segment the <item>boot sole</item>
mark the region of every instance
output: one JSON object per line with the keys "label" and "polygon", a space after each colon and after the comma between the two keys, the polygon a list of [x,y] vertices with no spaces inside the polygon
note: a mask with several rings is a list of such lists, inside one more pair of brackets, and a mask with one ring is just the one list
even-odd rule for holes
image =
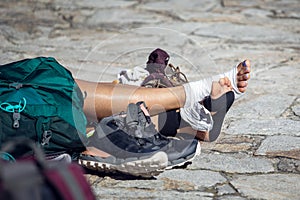
{"label": "boot sole", "polygon": [[129,160],[121,164],[117,164],[109,163],[93,160],[87,160],[79,158],[78,163],[83,166],[89,169],[98,171],[102,172],[111,173],[119,172],[130,175],[143,177],[148,178],[158,175],[164,171],[168,164],[168,158],[166,153],[162,152],[158,152],[148,158],[142,158],[138,160]]}

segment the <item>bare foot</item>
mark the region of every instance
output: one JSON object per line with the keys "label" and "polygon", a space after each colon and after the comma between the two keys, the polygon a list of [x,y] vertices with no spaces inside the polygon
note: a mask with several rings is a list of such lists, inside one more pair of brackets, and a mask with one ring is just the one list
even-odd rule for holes
{"label": "bare foot", "polygon": [[248,81],[250,79],[251,65],[249,60],[245,60],[238,65],[237,70],[237,86],[240,92],[245,92],[247,88],[248,84],[247,80]]}
{"label": "bare foot", "polygon": [[218,98],[227,92],[232,91],[232,87],[231,82],[228,77],[220,78],[218,82],[214,81],[212,84],[211,93],[210,95],[212,99],[216,99]]}

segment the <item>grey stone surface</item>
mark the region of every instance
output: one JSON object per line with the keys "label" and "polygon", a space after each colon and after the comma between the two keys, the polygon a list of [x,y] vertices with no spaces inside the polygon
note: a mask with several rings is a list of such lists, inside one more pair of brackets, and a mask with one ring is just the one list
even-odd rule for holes
{"label": "grey stone surface", "polygon": [[283,136],[282,135],[278,136],[275,136],[267,137],[262,143],[256,152],[257,155],[267,155],[278,156],[289,157],[294,158],[300,160],[300,137],[287,136]]}
{"label": "grey stone surface", "polygon": [[[281,30],[273,29],[275,28],[264,27],[252,25],[250,32],[247,25],[234,24],[226,22],[225,23],[221,22],[222,23],[217,23],[206,25],[204,25],[194,32],[195,34],[201,36],[221,38],[226,40],[230,40],[232,42],[254,42],[252,41],[263,43],[292,43],[296,42],[296,43],[300,41],[300,36],[298,35]],[[244,33],[242,34],[236,34],[238,33]]]}
{"label": "grey stone surface", "polygon": [[226,196],[222,196],[215,199],[220,200],[245,200],[248,198],[240,197],[242,196],[230,195],[224,195]]}
{"label": "grey stone surface", "polygon": [[292,159],[284,158],[285,159],[281,159],[277,166],[279,171],[288,172],[296,173],[298,172],[299,174],[300,170],[300,160],[296,160]]}
{"label": "grey stone surface", "polygon": [[196,189],[199,189],[205,187],[209,187],[213,186],[217,184],[226,182],[226,180],[220,173],[206,170],[192,170],[188,172],[190,173],[184,173],[185,170],[179,169],[175,169],[173,170],[167,171],[163,173],[158,176],[159,179],[166,178],[173,180],[176,180],[186,182],[194,185]]}
{"label": "grey stone surface", "polygon": [[80,1],[42,0],[0,0],[0,64],[37,56],[52,56],[69,69],[76,78],[94,81],[112,81],[121,69],[144,65],[151,50],[158,47],[165,49],[170,53],[172,64],[180,66],[191,82],[226,71],[248,57],[251,61],[252,71],[247,93],[232,106],[225,119],[221,135],[215,143],[202,143],[202,155],[196,158],[188,168],[167,171],[155,178],[148,180],[92,174],[86,175],[98,199],[261,199],[296,199],[300,196],[299,177],[300,167],[299,158],[300,114],[299,110],[300,100],[299,86],[300,82],[300,48],[300,5],[298,0],[253,1],[227,0],[184,1],[178,0],[144,1],[130,0],[103,1],[85,0]]}
{"label": "grey stone surface", "polygon": [[165,191],[143,190],[123,189],[119,189],[113,188],[115,189],[107,188],[97,188],[95,194],[99,199],[116,199],[116,197],[120,198],[121,199],[170,199],[178,198],[176,199],[185,199],[189,200],[190,199],[197,200],[201,199],[206,200],[213,200],[211,194],[202,192],[196,192],[198,191],[184,193],[180,191]]}
{"label": "grey stone surface", "polygon": [[292,111],[296,114],[294,115],[300,116],[300,105],[296,105],[292,107]]}
{"label": "grey stone surface", "polygon": [[292,104],[293,100],[291,97],[282,95],[272,94],[265,94],[263,95],[258,95],[254,98],[242,104],[237,105],[228,115],[228,117],[242,118],[242,119],[246,118],[259,119],[275,119],[280,117],[281,115],[286,109],[288,107]]}
{"label": "grey stone surface", "polygon": [[232,134],[237,135],[241,134],[246,135],[277,135],[281,135],[300,136],[300,132],[296,130],[300,130],[300,125],[299,121],[292,120],[279,118],[280,119],[243,119],[235,120],[231,122],[228,128],[224,128],[224,132],[228,134]]}
{"label": "grey stone surface", "polygon": [[203,153],[195,159],[191,166],[189,166],[189,169],[209,169],[217,171],[221,171],[229,173],[264,173],[273,172],[274,170],[273,164],[269,160],[264,158],[254,157],[244,154],[234,154],[230,155],[226,154],[207,154]]}
{"label": "grey stone surface", "polygon": [[228,184],[224,184],[226,185],[217,186],[217,193],[219,196],[233,194],[237,192]]}
{"label": "grey stone surface", "polygon": [[244,175],[238,176],[231,182],[234,187],[244,196],[251,199],[266,199],[275,200],[298,199],[300,195],[299,187],[300,175],[298,174],[271,174],[267,175],[258,175],[250,176]]}

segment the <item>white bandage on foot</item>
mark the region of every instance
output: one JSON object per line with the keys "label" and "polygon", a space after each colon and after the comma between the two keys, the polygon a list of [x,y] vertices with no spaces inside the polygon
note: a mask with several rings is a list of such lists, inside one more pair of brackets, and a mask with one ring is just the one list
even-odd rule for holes
{"label": "white bandage on foot", "polygon": [[212,80],[216,80],[217,81],[221,78],[228,77],[231,82],[233,89],[234,94],[235,92],[235,100],[241,97],[244,93],[240,92],[237,86],[237,67],[239,66],[234,67],[232,70],[231,70],[227,72],[223,73],[225,74],[220,74],[216,76],[212,77]]}
{"label": "white bandage on foot", "polygon": [[191,82],[184,84],[183,85],[185,90],[186,98],[185,104],[184,107],[187,107],[192,105],[196,102],[200,101],[204,99],[204,97],[209,96],[211,92],[212,82],[215,81],[219,81],[220,79],[221,78],[228,77],[233,87],[233,90],[235,94],[235,99],[237,99],[241,97],[244,93],[243,93],[238,90],[237,83],[237,66],[231,70],[225,73],[221,74],[208,78],[199,81]]}
{"label": "white bandage on foot", "polygon": [[185,104],[180,110],[180,114],[183,120],[187,121],[191,125],[193,129],[198,130],[204,131],[211,130],[213,122],[209,113],[210,120],[211,118],[211,123],[208,123],[206,113],[209,112],[204,106],[199,103],[199,101],[202,101],[205,97],[210,95],[211,91],[212,83],[214,81],[219,81],[220,78],[228,77],[231,82],[233,87],[233,91],[235,94],[235,99],[237,99],[244,94],[238,90],[237,85],[237,66],[231,70],[223,74],[220,74],[209,78],[194,82],[190,82],[183,85],[185,91],[186,97]]}

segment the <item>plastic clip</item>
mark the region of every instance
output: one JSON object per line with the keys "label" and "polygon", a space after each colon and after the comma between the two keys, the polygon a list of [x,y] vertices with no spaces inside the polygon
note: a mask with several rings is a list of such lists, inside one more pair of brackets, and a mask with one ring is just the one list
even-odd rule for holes
{"label": "plastic clip", "polygon": [[15,129],[19,128],[20,113],[15,111],[13,114],[13,120],[14,120],[13,124],[13,128],[17,128]]}
{"label": "plastic clip", "polygon": [[45,131],[43,132],[43,136],[41,144],[41,145],[45,146],[43,145],[49,145],[49,142],[52,135],[52,131],[50,130]]}

